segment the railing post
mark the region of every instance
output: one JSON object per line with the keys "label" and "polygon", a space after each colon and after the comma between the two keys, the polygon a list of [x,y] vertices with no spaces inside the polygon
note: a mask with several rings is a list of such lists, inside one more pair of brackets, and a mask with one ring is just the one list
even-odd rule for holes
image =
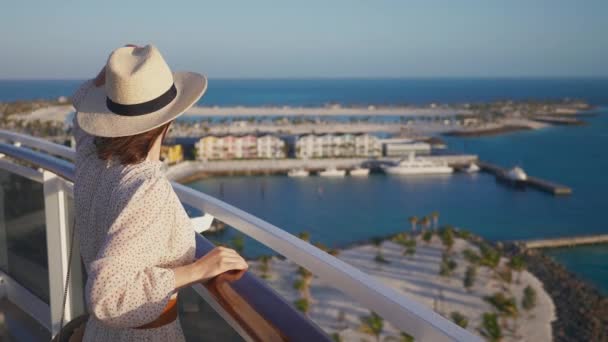
{"label": "railing post", "polygon": [[[72,214],[68,207],[68,197],[64,189],[65,181],[53,173],[45,170],[43,174],[45,205],[46,231],[47,248],[48,252],[49,282],[51,327],[52,337],[59,331],[62,309],[65,281],[68,267],[70,235],[73,224]],[[72,262],[71,279],[68,289],[64,318],[64,322],[68,322],[84,311],[82,296],[82,279],[80,257],[77,240],[75,240]]]}
{"label": "railing post", "polygon": [[0,186],[0,270],[8,270],[8,253],[7,234],[5,221],[4,198],[5,200],[4,192],[4,188]]}

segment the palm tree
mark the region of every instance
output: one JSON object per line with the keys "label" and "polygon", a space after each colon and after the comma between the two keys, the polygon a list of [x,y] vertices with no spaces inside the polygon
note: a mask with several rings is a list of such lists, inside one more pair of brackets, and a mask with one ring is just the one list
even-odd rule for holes
{"label": "palm tree", "polygon": [[244,249],[245,243],[245,242],[244,238],[242,234],[239,234],[232,239],[231,244],[236,251],[240,254],[242,254]]}
{"label": "palm tree", "polygon": [[401,332],[400,334],[401,340],[399,341],[404,342],[414,342],[414,337],[404,332]]}
{"label": "palm tree", "polygon": [[262,255],[264,256],[260,257],[261,264],[260,265],[260,269],[262,273],[261,276],[264,279],[268,279],[269,277],[268,272],[270,269],[270,256],[266,255]]}
{"label": "palm tree", "polygon": [[509,263],[510,267],[517,272],[517,278],[516,282],[519,284],[520,282],[521,272],[525,269],[526,265],[524,258],[520,255],[515,255],[517,256],[512,257]]}
{"label": "palm tree", "polygon": [[310,287],[313,277],[312,272],[303,267],[299,267],[298,272],[300,276],[300,282],[296,281],[293,286],[296,287],[295,284],[300,285],[295,289],[298,289],[303,297],[310,303],[312,300],[310,292]]}
{"label": "palm tree", "polygon": [[390,263],[383,256],[382,250],[382,246],[383,240],[381,237],[373,237],[371,240],[373,244],[377,247],[377,253],[374,259],[377,263]]}
{"label": "palm tree", "polygon": [[503,336],[500,326],[498,323],[498,317],[496,313],[484,313],[482,316],[482,324],[479,330],[482,336],[486,337],[487,340],[492,342],[501,340]]}
{"label": "palm tree", "polygon": [[306,232],[308,231],[302,231],[304,232],[300,232],[298,235],[299,238],[307,242],[310,242],[310,233]]}
{"label": "palm tree", "polygon": [[537,299],[536,291],[530,286],[528,285],[524,290],[524,294],[522,300],[522,307],[526,310],[528,311],[532,309],[536,305]]}
{"label": "palm tree", "polygon": [[412,232],[415,232],[416,230],[416,226],[418,222],[418,217],[414,216],[410,216],[408,220],[411,225]]}
{"label": "palm tree", "polygon": [[466,328],[468,325],[468,318],[464,315],[457,311],[455,311],[450,314],[450,317],[454,323],[455,323],[461,327],[466,329]]}
{"label": "palm tree", "polygon": [[380,336],[383,330],[383,318],[376,313],[372,311],[369,316],[365,316],[361,317],[362,326],[361,327],[361,331],[368,334],[376,337],[376,341],[380,342]]}
{"label": "palm tree", "polygon": [[436,231],[438,228],[439,212],[437,211],[433,211],[431,214],[431,215],[433,222],[433,227]]}
{"label": "palm tree", "polygon": [[425,231],[429,228],[430,220],[426,215],[425,218],[424,216],[420,222],[422,226],[423,226]]}
{"label": "palm tree", "polygon": [[294,304],[298,310],[299,310],[305,314],[306,314],[309,312],[310,308],[310,304],[305,298],[301,298],[294,301]]}
{"label": "palm tree", "polygon": [[518,311],[516,302],[514,297],[510,297],[501,292],[497,292],[491,296],[485,296],[484,300],[489,303],[501,314],[505,316],[514,318],[518,315]]}
{"label": "palm tree", "polygon": [[464,280],[463,279],[463,284],[466,289],[466,290],[470,292],[472,287],[474,286],[476,275],[476,267],[475,265],[471,265],[467,267]]}
{"label": "palm tree", "polygon": [[446,248],[447,253],[451,252],[451,248],[453,247],[454,241],[454,234],[452,228],[449,226],[442,230],[440,234],[439,234],[443,244]]}

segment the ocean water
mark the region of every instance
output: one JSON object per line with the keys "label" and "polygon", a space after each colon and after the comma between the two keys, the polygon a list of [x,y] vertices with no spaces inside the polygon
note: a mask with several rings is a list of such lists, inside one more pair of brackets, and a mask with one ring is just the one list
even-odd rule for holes
{"label": "ocean water", "polygon": [[[608,160],[605,156],[608,145],[608,109],[600,108],[595,117],[584,118],[590,124],[580,127],[554,127],[539,131],[520,132],[496,137],[470,138],[446,138],[452,150],[479,154],[481,159],[494,162],[504,166],[520,165],[530,174],[570,186],[575,191],[571,197],[555,197],[534,190],[516,191],[496,183],[493,177],[486,174],[407,178],[372,175],[367,179],[325,179],[317,177],[294,179],[279,176],[214,178],[192,183],[191,186],[227,201],[291,232],[310,231],[313,240],[332,246],[342,246],[377,235],[383,235],[409,229],[408,217],[412,215],[422,216],[436,210],[440,212],[440,221],[471,230],[491,240],[506,240],[600,233],[608,233],[605,196],[608,191]],[[270,105],[315,106],[331,103],[352,104],[408,104],[480,102],[501,99],[557,99],[567,97],[584,99],[595,105],[608,105],[608,79],[414,79],[366,80],[362,79],[314,80],[219,80],[211,79],[208,92],[200,105]],[[608,294],[608,245],[549,250],[549,254]],[[0,101],[40,98],[54,98],[72,93],[81,81],[6,81],[0,81]],[[259,244],[249,241],[244,252],[251,257],[266,251]]]}
{"label": "ocean water", "polygon": [[[449,103],[482,102],[503,99],[559,99],[567,97],[584,99],[593,104],[608,104],[608,79],[453,79],[307,79],[255,80],[210,79],[208,91],[199,104],[204,105],[238,105],[249,106],[272,105],[318,106],[330,103],[340,103],[345,105],[368,104],[385,105],[408,104]],[[44,98],[48,99],[71,95],[81,81],[75,80],[25,80],[21,81],[9,80],[0,80],[0,101],[10,101],[22,99]]]}

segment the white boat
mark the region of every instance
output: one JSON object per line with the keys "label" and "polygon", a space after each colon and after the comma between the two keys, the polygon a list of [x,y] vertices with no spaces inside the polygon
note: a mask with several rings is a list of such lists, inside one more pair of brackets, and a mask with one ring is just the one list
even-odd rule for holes
{"label": "white boat", "polygon": [[323,171],[319,172],[319,175],[325,177],[344,177],[346,173],[346,170],[339,170],[334,167],[330,167]]}
{"label": "white boat", "polygon": [[505,172],[504,176],[510,180],[516,182],[525,182],[527,179],[527,175],[523,169],[519,167],[515,167]]}
{"label": "white boat", "polygon": [[365,176],[369,175],[370,170],[371,169],[358,167],[350,170],[349,173],[352,176]]}
{"label": "white boat", "polygon": [[515,167],[498,174],[497,175],[497,180],[518,188],[524,188],[527,182],[527,175],[523,169],[519,167]]}
{"label": "white boat", "polygon": [[305,177],[309,176],[309,172],[303,169],[293,169],[289,171],[288,171],[287,175],[290,177]]}
{"label": "white boat", "polygon": [[415,157],[414,154],[410,154],[409,158],[401,160],[397,165],[382,166],[383,171],[388,174],[405,175],[417,175],[440,174],[449,174],[453,173],[453,168],[447,165],[447,163],[442,161],[435,161],[425,158]]}
{"label": "white boat", "polygon": [[463,170],[467,173],[475,173],[480,171],[480,169],[478,165],[474,163],[470,163],[468,167]]}

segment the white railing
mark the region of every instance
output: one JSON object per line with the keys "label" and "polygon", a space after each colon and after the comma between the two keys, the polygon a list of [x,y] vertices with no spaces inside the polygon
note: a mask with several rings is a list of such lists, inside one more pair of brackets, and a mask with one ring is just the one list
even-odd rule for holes
{"label": "white railing", "polygon": [[[376,312],[398,329],[406,331],[417,340],[426,341],[481,341],[479,337],[459,327],[427,307],[403,295],[350,265],[309,244],[277,227],[250,214],[210,196],[174,182],[174,188],[181,201],[229,225],[311,271],[321,279],[339,289],[369,309]],[[72,161],[76,158],[74,150],[38,138],[0,130],[0,140],[19,144],[23,147],[31,148]],[[0,167],[6,169],[1,162]]]}

